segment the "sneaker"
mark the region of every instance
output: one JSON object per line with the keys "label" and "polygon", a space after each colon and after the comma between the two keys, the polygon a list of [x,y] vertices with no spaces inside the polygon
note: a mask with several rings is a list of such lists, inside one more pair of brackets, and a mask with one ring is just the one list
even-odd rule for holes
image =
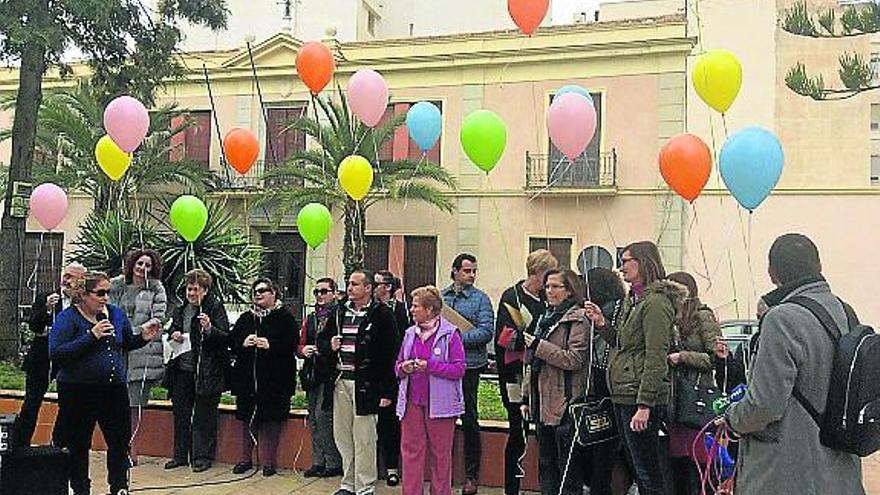
{"label": "sneaker", "polygon": [[325,470],[324,466],[313,466],[306,470],[303,474],[304,478],[323,477]]}
{"label": "sneaker", "polygon": [[476,481],[472,479],[467,479],[461,491],[462,495],[475,495],[478,490],[478,486]]}
{"label": "sneaker", "polygon": [[386,482],[387,486],[391,487],[395,487],[399,485],[400,481],[400,476],[397,472],[389,471],[387,475]]}
{"label": "sneaker", "polygon": [[173,459],[169,461],[164,465],[164,469],[169,470],[188,465],[188,462],[184,460],[174,459]]}
{"label": "sneaker", "polygon": [[253,468],[253,463],[250,461],[240,461],[233,467],[232,472],[235,474],[242,474],[249,471]]}
{"label": "sneaker", "polygon": [[273,476],[277,474],[277,470],[275,466],[269,465],[267,465],[263,467],[262,473],[264,477],[269,477]]}
{"label": "sneaker", "polygon": [[325,469],[323,473],[320,477],[325,478],[339,477],[343,475],[343,470],[340,466],[336,468],[331,468]]}

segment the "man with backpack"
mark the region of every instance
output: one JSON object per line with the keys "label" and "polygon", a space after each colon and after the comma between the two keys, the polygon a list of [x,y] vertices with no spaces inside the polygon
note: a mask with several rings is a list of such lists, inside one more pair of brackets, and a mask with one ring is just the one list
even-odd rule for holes
{"label": "man with backpack", "polygon": [[[776,239],[769,252],[769,275],[777,289],[763,297],[770,307],[762,320],[759,350],[753,363],[746,397],[729,407],[725,414],[725,422],[741,437],[736,486],[737,495],[763,495],[775,493],[789,493],[802,495],[825,494],[864,494],[860,458],[846,445],[827,446],[830,437],[822,414],[834,409],[836,380],[831,375],[841,367],[839,345],[850,331],[871,330],[859,325],[854,312],[834,295],[822,275],[818,250],[809,238],[800,234],[787,234]],[[826,331],[822,321],[833,327]],[[845,365],[861,365],[854,361]]]}

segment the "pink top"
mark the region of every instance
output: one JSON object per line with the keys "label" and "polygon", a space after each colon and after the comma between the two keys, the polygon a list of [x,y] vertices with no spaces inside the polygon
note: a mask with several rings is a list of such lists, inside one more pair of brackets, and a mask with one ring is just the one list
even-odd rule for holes
{"label": "pink top", "polygon": [[[429,403],[429,397],[430,389],[429,376],[427,372],[417,372],[410,375],[409,390],[409,403],[416,405],[428,407]],[[421,338],[416,338],[413,343],[412,352],[410,358],[430,361],[433,345],[436,337],[436,333],[423,342]]]}

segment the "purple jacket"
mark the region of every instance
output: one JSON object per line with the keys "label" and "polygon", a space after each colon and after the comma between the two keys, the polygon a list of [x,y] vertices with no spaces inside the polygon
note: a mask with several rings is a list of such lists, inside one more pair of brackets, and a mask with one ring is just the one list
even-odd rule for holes
{"label": "purple jacket", "polygon": [[[466,368],[463,345],[460,339],[455,339],[459,349],[450,349],[455,333],[459,331],[448,321],[442,318],[434,340],[432,357],[428,362],[430,393],[429,418],[445,418],[461,416],[464,412],[462,381]],[[408,360],[415,340],[418,336],[418,326],[412,326],[407,330],[402,343],[395,368],[396,373],[400,380],[397,405],[397,415],[403,419],[407,405],[409,378],[401,369],[403,361]]]}

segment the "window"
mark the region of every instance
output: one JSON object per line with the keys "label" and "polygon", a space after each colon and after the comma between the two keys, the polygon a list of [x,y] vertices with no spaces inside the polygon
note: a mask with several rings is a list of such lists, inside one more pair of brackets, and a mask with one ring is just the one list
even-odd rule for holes
{"label": "window", "polygon": [[365,237],[364,260],[364,267],[368,270],[375,272],[381,270],[388,270],[389,264],[390,236],[384,235],[369,235]]}
{"label": "window", "polygon": [[614,260],[609,251],[602,247],[593,245],[586,248],[579,254],[577,262],[577,272],[584,274],[593,268],[600,267],[610,269],[614,269]]}
{"label": "window", "polygon": [[547,249],[555,256],[559,263],[561,269],[571,269],[571,254],[572,240],[569,238],[539,238],[533,237],[529,239],[529,253],[539,249]]}
{"label": "window", "polygon": [[285,163],[295,152],[304,150],[306,146],[306,137],[304,132],[300,130],[287,129],[291,124],[302,117],[305,111],[305,106],[294,106],[296,107],[273,108],[267,108],[267,118],[268,122],[266,135],[265,156],[265,163],[270,167],[280,163]]}
{"label": "window", "polygon": [[870,163],[870,181],[872,185],[880,185],[880,155],[872,155]]}
{"label": "window", "polygon": [[437,238],[432,236],[405,236],[404,245],[404,264],[405,270],[403,281],[407,293],[411,292],[413,289],[427,285],[436,285]]}
{"label": "window", "polygon": [[187,123],[190,124],[182,131],[171,137],[170,161],[190,160],[198,163],[207,168],[210,162],[210,149],[212,132],[211,111],[192,111],[187,115],[174,118],[171,125],[172,129],[181,127]]}
{"label": "window", "polygon": [[[602,131],[602,93],[590,93],[597,115],[597,124],[594,136],[584,152],[571,163],[553,144],[548,138],[550,154],[546,165],[548,184],[563,186],[594,186],[599,184],[600,158],[600,139]],[[550,102],[552,103],[553,95],[551,95]]]}
{"label": "window", "polygon": [[53,233],[27,232],[25,237],[24,256],[22,267],[22,283],[19,290],[19,304],[27,306],[31,305],[36,294],[45,293],[58,288],[63,260],[63,253],[64,237],[63,233]]}
{"label": "window", "polygon": [[880,104],[876,103],[872,103],[870,113],[870,129],[873,131],[880,130]]}
{"label": "window", "polygon": [[371,36],[376,36],[376,28],[378,21],[378,15],[366,4],[364,4],[367,19],[366,20],[366,27],[367,33]]}
{"label": "window", "polygon": [[304,302],[305,266],[305,243],[297,233],[273,233],[265,232],[260,234],[260,244],[264,248],[263,257],[263,274],[276,282],[282,294],[283,301],[291,307],[296,315],[300,315]]}
{"label": "window", "polygon": [[[379,148],[379,163],[408,158],[414,160],[421,160],[422,152],[418,145],[409,137],[405,122],[394,134],[393,138],[385,141]],[[384,125],[396,115],[405,114],[414,103],[395,103],[388,106],[378,126]],[[442,164],[440,149],[443,137],[442,133],[435,146],[426,153],[425,160],[438,165]],[[432,101],[438,108],[442,111],[442,101]]]}

